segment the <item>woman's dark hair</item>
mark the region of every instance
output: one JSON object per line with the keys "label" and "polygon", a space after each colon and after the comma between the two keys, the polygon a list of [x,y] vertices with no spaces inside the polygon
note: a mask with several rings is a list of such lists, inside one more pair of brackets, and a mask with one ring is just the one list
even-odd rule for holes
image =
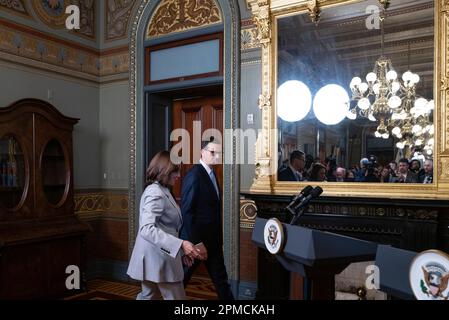
{"label": "woman's dark hair", "polygon": [[319,171],[322,169],[326,170],[326,167],[320,163],[315,163],[317,164],[314,164],[311,170],[310,175],[309,181],[320,181],[322,180],[319,180],[318,175]]}
{"label": "woman's dark hair", "polygon": [[169,182],[170,175],[174,172],[181,170],[179,166],[172,163],[170,159],[170,153],[167,151],[160,151],[153,157],[146,171],[146,186],[156,182],[160,183],[163,186],[167,187]]}

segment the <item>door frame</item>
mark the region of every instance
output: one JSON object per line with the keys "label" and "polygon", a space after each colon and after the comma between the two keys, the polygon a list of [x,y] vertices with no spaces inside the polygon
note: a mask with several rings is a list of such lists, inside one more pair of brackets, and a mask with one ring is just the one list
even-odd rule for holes
{"label": "door frame", "polygon": [[[145,99],[144,82],[145,71],[144,69],[145,33],[147,26],[154,11],[160,1],[139,0],[136,6],[130,30],[130,154],[129,181],[129,245],[128,256],[132,252],[138,226],[138,202],[143,191],[144,163],[144,141],[143,136],[144,122],[143,111]],[[220,6],[224,22],[224,63],[223,84],[224,90],[223,94],[224,130],[230,129],[234,130],[240,128],[240,13],[238,0],[217,0]],[[236,139],[231,143],[223,144],[223,153],[232,155],[233,164],[223,164],[223,209],[224,233],[223,237],[224,249],[224,259],[233,291],[238,295],[239,273],[239,254],[240,243],[239,239],[240,227],[239,202],[240,194],[240,168],[236,163]]]}

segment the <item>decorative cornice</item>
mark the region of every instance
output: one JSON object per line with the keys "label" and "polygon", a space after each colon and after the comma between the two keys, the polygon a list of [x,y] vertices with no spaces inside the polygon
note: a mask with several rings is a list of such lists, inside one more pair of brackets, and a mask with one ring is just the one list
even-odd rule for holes
{"label": "decorative cornice", "polygon": [[168,34],[194,29],[220,23],[222,22],[221,12],[219,7],[215,0],[163,0],[160,3],[150,21],[148,30],[147,31],[147,38],[153,38]]}

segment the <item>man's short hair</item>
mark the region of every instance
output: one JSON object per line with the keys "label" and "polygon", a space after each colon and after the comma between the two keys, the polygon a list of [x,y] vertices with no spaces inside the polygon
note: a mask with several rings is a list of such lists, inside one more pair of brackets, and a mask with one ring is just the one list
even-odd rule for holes
{"label": "man's short hair", "polygon": [[401,158],[399,161],[399,163],[406,163],[408,166],[410,164],[407,158]]}
{"label": "man's short hair", "polygon": [[297,150],[293,151],[290,155],[290,163],[291,163],[296,159],[302,158],[305,157],[305,153],[304,152],[299,150]]}
{"label": "man's short hair", "polygon": [[201,150],[207,149],[205,148],[211,143],[220,144],[220,143],[216,138],[215,140],[214,136],[212,136],[208,139],[210,140],[205,140],[201,142]]}

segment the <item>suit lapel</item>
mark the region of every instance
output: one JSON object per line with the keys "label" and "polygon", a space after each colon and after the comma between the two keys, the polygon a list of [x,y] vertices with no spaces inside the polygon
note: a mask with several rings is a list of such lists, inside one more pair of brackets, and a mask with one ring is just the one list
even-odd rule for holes
{"label": "suit lapel", "polygon": [[[201,171],[203,175],[203,179],[207,180],[209,185],[210,185],[210,191],[211,189],[216,198],[220,201],[219,195],[218,195],[211,179],[209,175],[206,170],[201,163],[197,165],[201,166],[200,167],[200,171]],[[217,186],[220,194],[220,189],[218,185],[218,181],[217,182]]]}
{"label": "suit lapel", "polygon": [[182,218],[181,212],[179,208],[179,207],[174,199],[168,189],[164,187],[159,184],[158,184],[160,188],[165,195],[168,199],[169,201],[176,210],[180,218],[181,222],[183,221]]}

